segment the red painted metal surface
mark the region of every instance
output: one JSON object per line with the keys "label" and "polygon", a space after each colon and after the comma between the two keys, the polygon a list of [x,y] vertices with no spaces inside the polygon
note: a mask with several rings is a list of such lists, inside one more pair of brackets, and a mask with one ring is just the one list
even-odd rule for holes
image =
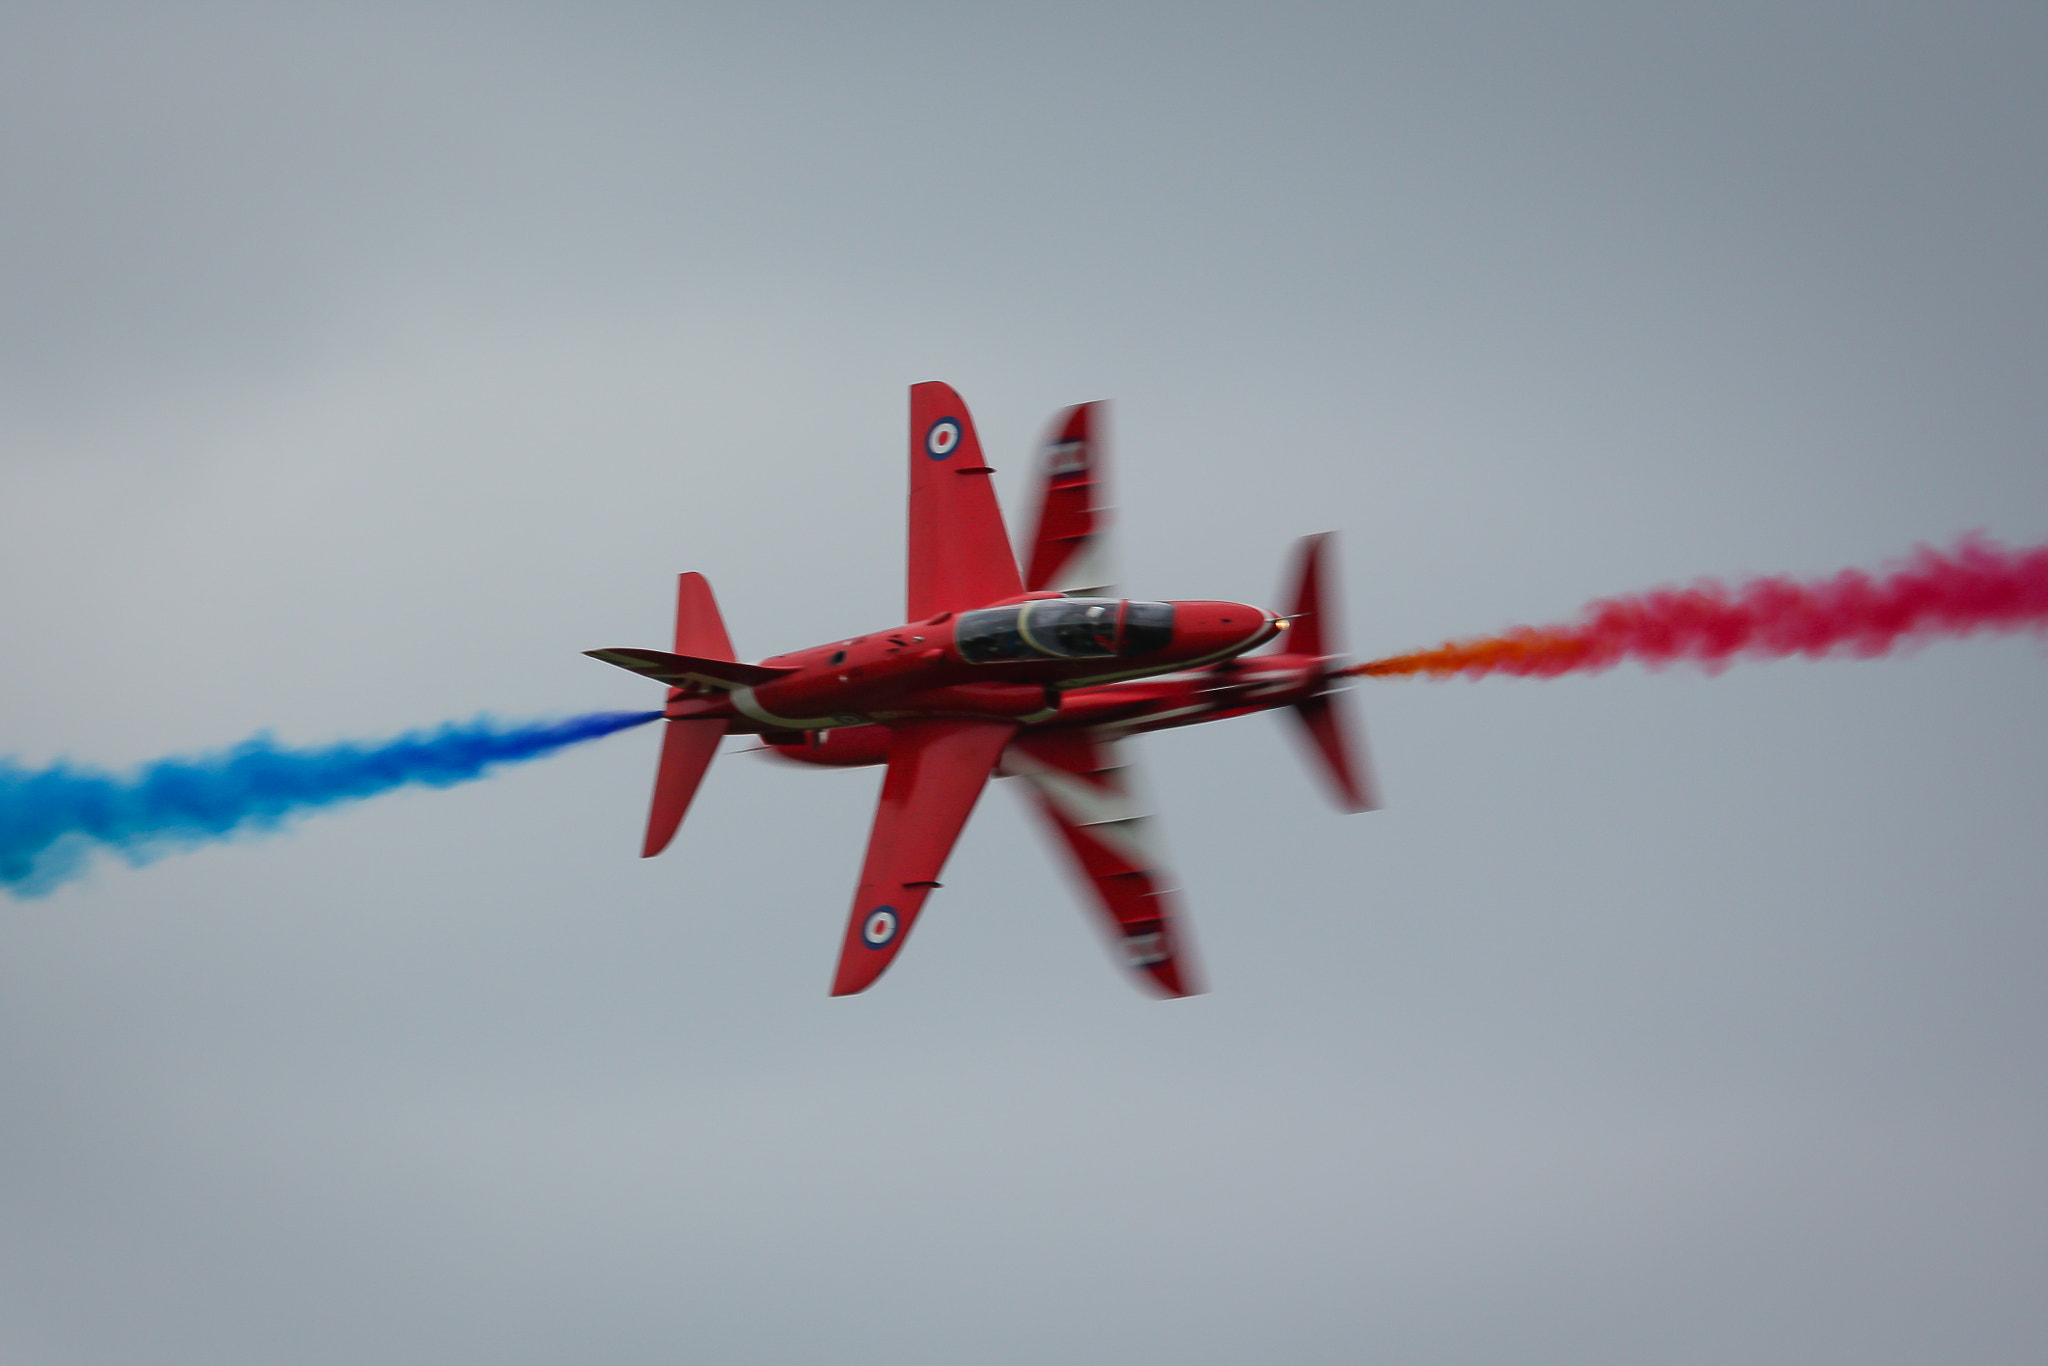
{"label": "red painted metal surface", "polygon": [[1014,722],[933,718],[906,721],[895,727],[883,787],[831,994],[844,995],[863,991],[895,960],[938,877],[964,824],[1016,729]]}
{"label": "red painted metal surface", "polygon": [[1103,450],[1099,404],[1070,408],[1056,423],[1042,459],[1043,496],[1028,573],[1019,575],[970,413],[950,386],[931,382],[911,388],[908,623],[745,664],[737,660],[707,580],[695,573],[680,576],[673,653],[629,648],[590,651],[593,656],[669,686],[665,737],[643,854],[658,853],[675,833],[725,733],[760,736],[775,756],[818,766],[889,766],[832,991],[844,995],[869,987],[900,951],[988,777],[998,769],[1022,778],[1083,882],[1122,961],[1151,989],[1172,997],[1197,991],[1181,917],[1132,791],[1127,736],[1278,708],[1291,709],[1341,806],[1357,811],[1373,805],[1372,783],[1334,690],[1340,672],[1324,535],[1302,542],[1287,618],[1245,603],[1205,600],[1137,603],[1075,580],[1100,563]]}

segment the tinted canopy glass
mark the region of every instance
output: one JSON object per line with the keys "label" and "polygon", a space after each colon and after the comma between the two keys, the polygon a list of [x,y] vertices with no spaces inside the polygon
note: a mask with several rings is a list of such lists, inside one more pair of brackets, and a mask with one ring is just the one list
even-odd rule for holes
{"label": "tinted canopy glass", "polygon": [[963,657],[971,662],[1122,657],[1150,653],[1171,641],[1173,608],[1167,603],[1085,598],[1041,599],[1015,606],[984,609],[960,615],[954,639]]}

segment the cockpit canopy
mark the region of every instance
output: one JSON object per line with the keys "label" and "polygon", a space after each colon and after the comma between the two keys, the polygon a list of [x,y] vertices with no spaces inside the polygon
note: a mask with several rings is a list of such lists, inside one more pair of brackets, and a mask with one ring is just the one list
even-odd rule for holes
{"label": "cockpit canopy", "polygon": [[1172,642],[1174,608],[1169,603],[1095,598],[1047,598],[1016,605],[969,611],[958,618],[955,640],[962,657],[969,662],[984,663],[1029,660],[1129,657],[1153,653]]}

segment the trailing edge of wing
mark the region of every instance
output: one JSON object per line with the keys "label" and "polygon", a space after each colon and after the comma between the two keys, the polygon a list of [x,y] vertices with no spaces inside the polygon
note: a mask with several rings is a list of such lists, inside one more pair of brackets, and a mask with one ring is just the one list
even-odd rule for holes
{"label": "trailing edge of wing", "polygon": [[900,950],[1005,747],[1018,728],[1012,721],[925,719],[895,725],[888,763],[860,882],[847,927],[832,992],[836,996],[861,992],[879,977]]}
{"label": "trailing edge of wing", "polygon": [[748,664],[634,648],[610,648],[584,652],[589,656],[656,681],[678,686],[689,683],[729,690],[763,684],[793,673],[796,669]]}
{"label": "trailing edge of wing", "polygon": [[1174,891],[1162,885],[1166,876],[1149,840],[1148,817],[1139,811],[1134,798],[1127,756],[1119,757],[1115,744],[1072,731],[1028,732],[1012,744],[1004,760],[1004,773],[1026,779],[1038,808],[1071,855],[1077,871],[1086,879],[1122,962],[1159,994],[1177,998],[1201,992]]}

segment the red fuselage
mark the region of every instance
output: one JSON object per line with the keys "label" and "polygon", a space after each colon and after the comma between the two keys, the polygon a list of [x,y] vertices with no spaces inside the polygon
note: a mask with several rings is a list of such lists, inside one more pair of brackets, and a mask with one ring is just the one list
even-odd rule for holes
{"label": "red fuselage", "polygon": [[795,756],[831,764],[850,760],[826,756],[829,732],[925,717],[976,717],[1045,725],[1075,709],[1095,713],[1108,695],[1141,707],[1139,699],[1120,691],[1127,683],[1225,662],[1273,638],[1286,624],[1270,612],[1247,604],[1212,601],[1148,603],[1036,593],[972,611],[940,613],[928,619],[761,660],[760,667],[792,671],[751,686],[729,688],[690,683],[672,689],[665,713],[671,719],[724,719],[732,732],[759,734]]}
{"label": "red fuselage", "polygon": [[[1079,687],[1059,693],[1057,709],[1050,714],[1024,718],[1025,731],[1076,730],[1106,740],[1301,704],[1326,692],[1329,686],[1320,657],[1279,653],[1232,659],[1167,675]],[[795,762],[835,767],[883,764],[888,756],[891,733],[885,725],[867,724],[798,733],[763,733],[772,754]]]}

